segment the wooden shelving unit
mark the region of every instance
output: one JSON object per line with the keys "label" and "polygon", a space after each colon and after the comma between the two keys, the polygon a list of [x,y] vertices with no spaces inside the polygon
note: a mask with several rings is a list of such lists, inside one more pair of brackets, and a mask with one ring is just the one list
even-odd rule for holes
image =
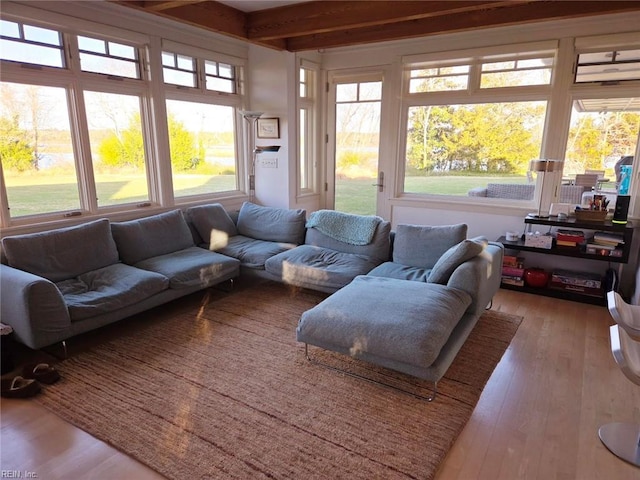
{"label": "wooden shelving unit", "polygon": [[[527,217],[524,221],[529,232],[532,225],[541,225],[548,226],[550,230],[554,228],[587,230],[592,231],[613,232],[623,234],[622,255],[618,257],[585,253],[584,247],[575,248],[569,247],[559,247],[554,244],[550,249],[539,248],[526,246],[523,239],[515,241],[509,241],[503,236],[497,239],[506,249],[550,255],[555,255],[580,259],[586,259],[618,264],[618,275],[620,271],[620,267],[628,262],[635,227],[631,221],[626,224],[615,224],[609,221],[599,222],[593,222],[577,221],[574,217],[566,220],[559,220],[555,217],[544,219]],[[536,288],[525,286],[518,286],[502,283],[502,288],[581,302],[585,303],[602,305],[606,305],[606,292],[600,297],[581,293],[547,288]]]}

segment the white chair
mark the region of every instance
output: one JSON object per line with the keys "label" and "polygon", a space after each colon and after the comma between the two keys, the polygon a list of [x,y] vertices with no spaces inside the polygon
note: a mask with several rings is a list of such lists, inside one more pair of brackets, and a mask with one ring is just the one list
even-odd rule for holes
{"label": "white chair", "polygon": [[611,291],[607,293],[607,301],[609,312],[617,324],[622,327],[633,340],[640,342],[640,305],[631,305],[625,302],[623,298],[615,291]]}
{"label": "white chair", "polygon": [[[626,377],[640,387],[640,305],[636,306],[627,304],[616,292],[612,291],[607,294],[608,307],[611,314],[617,324],[610,327],[610,334],[611,348],[614,359]],[[611,452],[620,458],[640,468],[640,425],[627,423],[611,423],[601,426],[598,433],[601,441]]]}

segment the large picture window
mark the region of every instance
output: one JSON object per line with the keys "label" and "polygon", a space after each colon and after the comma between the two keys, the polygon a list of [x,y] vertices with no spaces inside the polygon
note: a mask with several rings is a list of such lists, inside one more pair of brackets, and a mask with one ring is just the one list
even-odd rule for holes
{"label": "large picture window", "polygon": [[450,105],[441,106],[435,105],[410,107],[408,115],[404,191],[408,193],[426,193],[456,195],[467,195],[470,189],[494,182],[528,183],[527,172],[530,160],[539,156],[541,147],[546,108],[545,102],[501,102],[497,103]]}
{"label": "large picture window", "polygon": [[609,193],[615,193],[620,181],[620,167],[625,160],[630,166],[637,150],[638,137],[640,133],[640,97],[622,97],[620,98],[586,98],[575,100],[573,106],[563,174],[565,183],[574,183],[578,175],[596,175],[592,185],[593,189]]}
{"label": "large picture window", "polygon": [[167,100],[167,115],[174,193],[175,197],[185,197],[193,195],[217,193],[238,190],[236,165],[234,108],[227,106],[213,105],[187,101]]}
{"label": "large picture window", "polygon": [[137,96],[87,91],[84,95],[87,115],[98,206],[110,206],[130,203],[147,202],[149,198],[146,171],[146,159],[141,110],[141,99]]}
{"label": "large picture window", "polygon": [[[529,161],[542,155],[543,136],[551,91],[551,81],[554,62],[554,50],[541,52],[518,52],[483,55],[481,51],[463,56],[475,60],[464,63],[454,58],[408,64],[405,68],[405,90],[406,136],[404,140],[404,193],[488,197],[488,185],[496,183],[518,184],[533,183],[534,179],[528,172]],[[531,193],[515,200],[532,200],[535,190],[531,188],[525,190]]]}
{"label": "large picture window", "polygon": [[0,87],[1,100],[0,107],[0,155],[8,200],[12,217],[17,217],[44,214],[54,211],[65,212],[80,209],[79,187],[71,137],[69,114],[66,92],[64,88],[1,82]]}

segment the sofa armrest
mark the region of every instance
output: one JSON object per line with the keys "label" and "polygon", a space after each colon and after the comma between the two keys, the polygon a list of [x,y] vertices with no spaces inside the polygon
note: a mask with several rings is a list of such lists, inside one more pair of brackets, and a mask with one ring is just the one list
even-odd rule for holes
{"label": "sofa armrest", "polygon": [[61,293],[54,283],[42,277],[6,265],[0,264],[0,289],[2,296],[0,311],[2,322],[11,326],[18,340],[31,348],[37,349],[61,340],[60,333],[67,330],[71,323],[69,313],[63,297]]}
{"label": "sofa armrest", "polygon": [[473,197],[487,197],[488,193],[488,189],[485,187],[476,187],[468,191],[468,196]]}
{"label": "sofa armrest", "polygon": [[503,260],[504,248],[502,244],[490,241],[480,254],[458,266],[451,276],[447,284],[450,287],[457,288],[470,294],[472,298],[472,302],[467,311],[480,315],[489,305],[493,297],[500,287],[502,262]]}

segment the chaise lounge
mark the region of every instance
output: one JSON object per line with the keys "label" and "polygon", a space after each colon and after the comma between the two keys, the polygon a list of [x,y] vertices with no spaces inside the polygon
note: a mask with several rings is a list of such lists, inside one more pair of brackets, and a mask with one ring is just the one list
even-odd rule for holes
{"label": "chaise lounge", "polygon": [[312,309],[302,315],[297,330],[297,340],[304,343],[307,356],[311,361],[308,344],[340,353],[433,382],[433,393],[425,399],[432,401],[435,397],[438,383],[449,367],[482,313],[499,287],[503,249],[501,244],[489,242],[482,238],[466,240],[466,225],[431,227],[399,225],[395,237],[392,260],[379,266],[364,276],[360,276]]}

